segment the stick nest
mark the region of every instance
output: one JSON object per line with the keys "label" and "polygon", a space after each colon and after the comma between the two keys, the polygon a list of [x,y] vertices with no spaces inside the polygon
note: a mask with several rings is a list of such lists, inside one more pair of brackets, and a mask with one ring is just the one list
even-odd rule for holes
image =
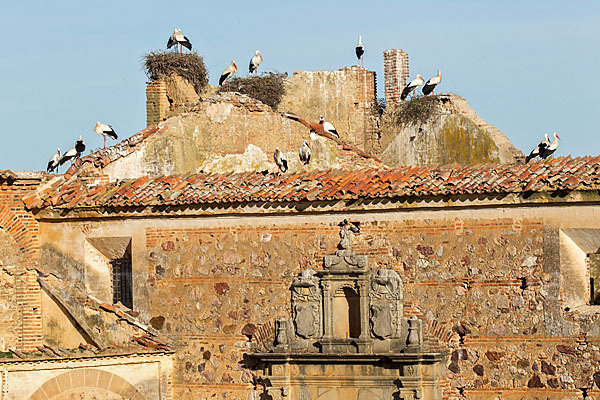
{"label": "stick nest", "polygon": [[440,107],[444,101],[435,95],[414,98],[409,101],[406,101],[392,107],[388,107],[385,111],[389,114],[392,119],[397,125],[412,124],[422,124],[439,114]]}
{"label": "stick nest", "polygon": [[175,73],[192,84],[198,96],[208,83],[208,72],[202,57],[195,52],[182,54],[168,51],[153,51],[143,57],[143,65],[147,76],[150,80],[155,81],[163,79]]}
{"label": "stick nest", "polygon": [[[285,92],[284,81],[287,77],[287,73],[269,73],[259,76],[252,76],[244,78],[238,77],[231,79],[231,91],[242,93],[261,101],[263,103],[268,105],[274,109],[278,106]],[[226,83],[224,83],[219,91],[226,92]]]}

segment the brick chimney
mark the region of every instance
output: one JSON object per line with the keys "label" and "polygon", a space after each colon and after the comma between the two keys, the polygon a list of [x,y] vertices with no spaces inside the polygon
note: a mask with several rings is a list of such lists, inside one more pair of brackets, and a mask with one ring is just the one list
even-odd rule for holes
{"label": "brick chimney", "polygon": [[146,95],[147,99],[146,104],[147,126],[157,123],[166,119],[167,112],[170,106],[167,96],[167,92],[166,83],[160,79],[159,81],[151,81],[147,82]]}
{"label": "brick chimney", "polygon": [[392,49],[384,51],[384,80],[386,104],[390,104],[394,102],[400,102],[401,93],[409,76],[409,65],[408,54],[404,51],[400,49]]}

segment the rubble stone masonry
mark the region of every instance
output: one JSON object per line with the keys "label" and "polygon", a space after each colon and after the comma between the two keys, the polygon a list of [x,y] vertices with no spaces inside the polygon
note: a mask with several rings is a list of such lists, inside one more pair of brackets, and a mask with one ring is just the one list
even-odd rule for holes
{"label": "rubble stone masonry", "polygon": [[[562,385],[565,389],[574,387],[573,381],[593,374],[592,362],[582,372],[581,365],[570,361],[588,352],[587,361],[595,357],[590,343],[583,351],[579,337],[549,337],[544,328],[544,298],[549,295],[547,285],[552,278],[543,272],[544,238],[542,221],[534,219],[515,220],[510,219],[470,220],[387,221],[379,220],[363,224],[356,248],[358,253],[368,255],[372,268],[394,268],[405,282],[405,306],[407,316],[416,315],[423,319],[428,340],[431,345],[449,350],[446,395],[450,396],[464,389],[473,391],[473,398],[487,398],[497,391],[507,395],[532,386],[539,392],[550,393]],[[289,283],[304,268],[322,269],[322,257],[333,252],[339,239],[337,224],[315,223],[306,224],[237,226],[206,228],[150,228],[146,229],[147,275],[150,314],[160,330],[175,341],[178,350],[174,373],[175,398],[182,398],[191,391],[196,398],[219,392],[226,398],[243,398],[250,388],[251,375],[241,362],[244,352],[258,345],[255,333],[264,325],[268,331],[275,319],[289,315]]]}

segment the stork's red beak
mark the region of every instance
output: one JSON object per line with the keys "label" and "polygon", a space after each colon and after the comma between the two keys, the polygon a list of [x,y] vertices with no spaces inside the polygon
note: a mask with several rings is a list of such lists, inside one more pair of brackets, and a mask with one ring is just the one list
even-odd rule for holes
{"label": "stork's red beak", "polygon": [[561,139],[559,135],[557,133],[557,138],[560,140]]}

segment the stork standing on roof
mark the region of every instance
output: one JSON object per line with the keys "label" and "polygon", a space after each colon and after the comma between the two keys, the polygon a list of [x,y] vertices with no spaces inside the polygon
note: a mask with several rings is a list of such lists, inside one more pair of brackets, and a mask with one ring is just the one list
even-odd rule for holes
{"label": "stork standing on roof", "polygon": [[536,157],[541,156],[549,145],[550,143],[549,139],[548,134],[544,133],[545,139],[542,140],[531,152],[526,158],[525,162],[527,163],[532,159]]}
{"label": "stork standing on roof", "polygon": [[304,140],[299,150],[299,156],[300,160],[303,164],[304,165],[308,165],[310,160],[311,155],[311,151],[309,146],[307,140]]}
{"label": "stork standing on roof", "polygon": [[237,71],[238,70],[236,65],[234,61],[231,61],[231,65],[226,68],[222,73],[219,80],[219,85],[221,86],[226,79],[227,81],[227,91],[230,91],[230,79]]}
{"label": "stork standing on roof", "polygon": [[74,159],[75,159],[80,155],[75,147],[73,147],[63,154],[59,161],[59,165],[63,165],[65,162],[70,161],[72,166]]}
{"label": "stork standing on roof", "polygon": [[249,73],[257,72],[255,73],[258,74],[257,70],[263,59],[259,51],[260,50],[256,50],[254,55],[251,59],[249,65]]}
{"label": "stork standing on roof", "polygon": [[76,142],[75,147],[75,148],[78,154],[77,158],[79,158],[84,151],[85,151],[86,147],[84,140],[83,141],[81,134]]}
{"label": "stork standing on roof", "polygon": [[280,150],[277,146],[274,153],[274,160],[279,169],[282,173],[285,173],[288,169],[288,165],[287,160],[285,156]]}
{"label": "stork standing on roof", "polygon": [[435,94],[434,91],[435,87],[441,82],[441,70],[438,69],[438,74],[435,76],[429,79],[424,85],[422,89],[422,93],[425,95],[429,95],[431,93]]}
{"label": "stork standing on roof", "polygon": [[417,74],[415,79],[414,79],[407,84],[403,90],[401,96],[401,100],[405,100],[408,95],[412,90],[413,93],[413,98],[414,98],[416,90],[418,87],[424,84],[424,79],[419,75],[421,74]]}
{"label": "stork standing on roof", "polygon": [[325,121],[324,117],[320,114],[320,123],[323,127],[324,131],[332,135],[337,138],[339,138],[340,137],[335,127],[329,122]]}
{"label": "stork standing on roof", "polygon": [[187,48],[187,49],[191,51],[192,49],[192,45],[188,38],[182,34],[181,30],[177,28],[175,28],[173,33],[169,39],[167,45],[167,49],[169,49],[174,45],[178,44],[180,49],[180,53],[182,53],[182,46]]}
{"label": "stork standing on roof", "polygon": [[111,125],[108,125],[103,123],[97,122],[95,126],[95,132],[104,136],[104,149],[106,149],[106,140],[107,136],[112,138],[113,139],[117,141],[118,137]]}
{"label": "stork standing on roof", "polygon": [[358,59],[359,64],[362,66],[362,57],[364,53],[364,47],[362,43],[362,39],[361,35],[359,35],[358,42],[357,46],[356,44],[355,52]]}
{"label": "stork standing on roof", "polygon": [[47,172],[52,173],[59,165],[59,163],[61,156],[60,148],[57,148],[57,153],[52,156],[49,160],[48,164],[47,165]]}
{"label": "stork standing on roof", "polygon": [[556,151],[558,146],[558,142],[560,138],[556,132],[553,133],[554,140],[551,142],[549,144],[540,155],[541,158],[544,159],[548,158],[551,155]]}

